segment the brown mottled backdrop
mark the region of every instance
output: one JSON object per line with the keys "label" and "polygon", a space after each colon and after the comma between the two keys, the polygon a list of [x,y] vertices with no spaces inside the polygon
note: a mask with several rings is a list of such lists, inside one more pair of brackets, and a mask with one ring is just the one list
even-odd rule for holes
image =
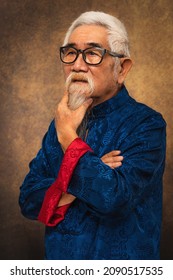
{"label": "brown mottled backdrop", "polygon": [[51,0],[0,0],[1,61],[1,97],[0,102],[1,138],[0,165],[1,169],[0,184],[0,221],[1,225],[0,232],[0,259],[42,259],[44,254],[43,243],[44,227],[36,222],[28,220],[21,216],[18,204],[19,187],[28,171],[28,163],[34,157],[40,146],[42,138],[54,114],[55,107],[63,93],[63,76],[57,52],[57,48],[61,45],[64,34],[71,22],[81,13],[88,10],[99,10],[110,13],[118,17],[123,21],[127,28],[131,42],[131,54],[134,61],[134,65],[127,79],[126,84],[131,93],[137,100],[145,103],[162,113],[167,122],[167,162],[164,180],[164,195],[162,239],[162,249],[161,253],[162,259],[173,259],[173,185],[172,181],[173,171],[173,157],[172,150],[173,128],[172,124],[173,118],[173,96],[172,92],[173,86],[173,0],[112,0],[108,1],[86,0]]}

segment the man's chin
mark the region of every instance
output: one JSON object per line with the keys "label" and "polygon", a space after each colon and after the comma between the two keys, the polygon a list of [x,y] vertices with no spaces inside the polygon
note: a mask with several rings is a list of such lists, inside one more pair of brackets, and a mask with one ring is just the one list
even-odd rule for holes
{"label": "man's chin", "polygon": [[71,83],[69,87],[67,88],[68,94],[68,104],[70,109],[75,110],[81,106],[89,97],[91,97],[93,90],[86,82],[78,81],[80,82]]}
{"label": "man's chin", "polygon": [[68,105],[71,110],[75,110],[79,108],[86,100],[86,97],[82,95],[78,95],[78,96],[74,94],[69,94],[69,96]]}

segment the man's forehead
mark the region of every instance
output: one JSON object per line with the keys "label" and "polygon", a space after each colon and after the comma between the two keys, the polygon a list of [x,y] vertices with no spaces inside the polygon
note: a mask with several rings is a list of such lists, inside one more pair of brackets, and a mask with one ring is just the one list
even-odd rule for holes
{"label": "man's forehead", "polygon": [[80,44],[82,44],[87,47],[93,46],[98,47],[102,47],[107,43],[108,35],[107,30],[105,27],[96,25],[83,25],[75,28],[69,37],[68,44],[73,44],[74,47]]}

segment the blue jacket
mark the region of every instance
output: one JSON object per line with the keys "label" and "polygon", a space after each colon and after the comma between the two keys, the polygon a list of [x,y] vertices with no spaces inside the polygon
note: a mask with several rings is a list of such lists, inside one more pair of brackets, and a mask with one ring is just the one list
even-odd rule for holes
{"label": "blue jacket", "polygon": [[[46,227],[45,240],[45,259],[72,259],[76,260],[91,259],[119,259],[159,259],[162,210],[162,180],[165,162],[166,133],[165,129],[166,125],[161,115],[145,105],[137,102],[130,96],[124,86],[121,91],[114,97],[94,107],[88,118],[88,133],[86,141],[94,152],[88,152],[80,158],[69,185],[68,192],[77,197],[68,210],[64,220],[54,227]],[[54,121],[52,121],[48,131],[43,139],[42,147],[35,158],[30,162],[30,170],[21,187],[19,202],[23,215],[31,219],[37,219],[46,191],[57,177],[63,156],[63,152],[57,138]],[[124,158],[122,166],[113,170],[101,161],[100,157],[113,150],[120,150]]]}

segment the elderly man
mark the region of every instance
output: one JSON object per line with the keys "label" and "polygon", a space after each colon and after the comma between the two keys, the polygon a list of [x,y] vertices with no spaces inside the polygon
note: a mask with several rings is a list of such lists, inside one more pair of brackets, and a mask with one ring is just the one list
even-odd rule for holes
{"label": "elderly man", "polygon": [[42,147],[30,164],[30,170],[21,187],[19,201],[23,215],[31,219],[36,219],[46,224],[45,243],[45,259],[146,259],[159,259],[159,254],[162,208],[162,182],[165,160],[165,122],[160,114],[143,104],[138,103],[130,97],[124,84],[124,80],[132,65],[129,53],[127,34],[124,25],[116,18],[105,13],[92,11],[84,13],[72,23],[65,37],[64,43],[60,50],[60,58],[62,62],[66,81],[66,90],[55,112],[55,118],[52,122],[43,140]]}

